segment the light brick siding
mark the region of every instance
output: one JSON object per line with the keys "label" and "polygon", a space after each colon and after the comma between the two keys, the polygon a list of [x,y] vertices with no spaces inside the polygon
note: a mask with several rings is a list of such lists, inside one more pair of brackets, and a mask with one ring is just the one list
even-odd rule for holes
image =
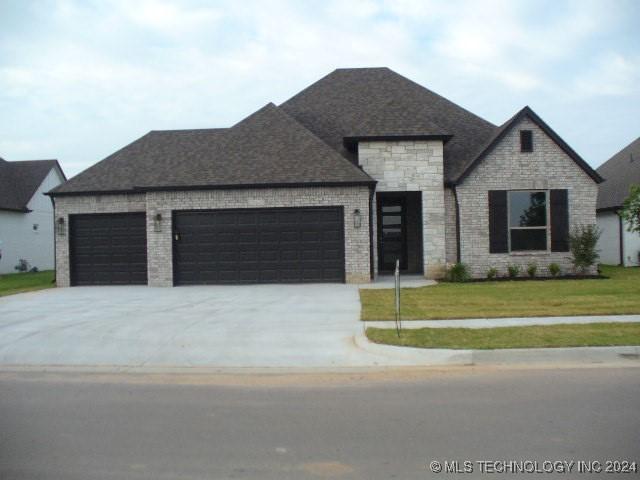
{"label": "light brick siding", "polygon": [[451,188],[445,188],[445,238],[446,260],[447,265],[457,262],[457,241],[456,220],[455,197]]}
{"label": "light brick siding", "polygon": [[[445,228],[443,170],[443,145],[441,141],[421,141],[366,141],[358,143],[358,160],[361,167],[378,182],[376,188],[377,192],[387,192],[418,191],[422,193],[424,272],[427,278],[440,278],[444,272],[445,256]],[[378,238],[374,229],[374,239]]]}
{"label": "light brick siding", "polygon": [[[171,211],[178,210],[244,208],[298,207],[323,206],[344,206],[346,281],[350,283],[364,283],[370,281],[369,227],[369,188],[364,187],[333,187],[215,190],[162,192],[150,192],[146,194],[60,197],[56,198],[56,219],[63,216],[69,226],[68,215],[86,213],[147,212],[148,279],[151,286],[173,286],[172,238]],[[56,235],[57,278],[59,287],[70,285],[69,270],[68,230],[65,235]],[[356,208],[361,211],[362,225],[357,230],[354,225],[353,213]],[[160,231],[155,231],[154,218],[158,212],[162,215]]]}
{"label": "light brick siding", "polygon": [[[474,277],[484,277],[489,268],[496,267],[501,275],[505,275],[508,264],[516,264],[525,268],[531,262],[536,262],[539,275],[546,275],[548,265],[553,262],[558,263],[564,272],[572,272],[569,252],[494,254],[489,254],[488,205],[488,190],[534,189],[568,189],[570,230],[579,225],[596,224],[595,205],[597,194],[597,184],[534,123],[526,117],[510,131],[494,149],[457,188],[460,213],[461,245],[461,260],[469,266]],[[534,149],[533,153],[521,153],[519,131],[523,129],[532,130]]]}

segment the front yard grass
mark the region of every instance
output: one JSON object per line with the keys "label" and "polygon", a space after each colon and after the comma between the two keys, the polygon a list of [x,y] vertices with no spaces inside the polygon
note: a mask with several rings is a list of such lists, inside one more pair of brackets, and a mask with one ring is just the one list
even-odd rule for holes
{"label": "front yard grass", "polygon": [[[587,315],[640,314],[640,267],[630,268],[603,266],[602,273],[609,279],[507,281],[495,282],[441,283],[437,285],[412,289],[402,289],[401,300],[401,315],[403,320],[428,319],[448,319]],[[394,320],[394,289],[361,289],[360,294],[362,309],[361,320]]]}
{"label": "front yard grass", "polygon": [[54,287],[54,271],[41,271],[43,272],[27,273],[20,273],[0,275],[0,297],[24,292],[44,289]]}
{"label": "front yard grass", "polygon": [[469,349],[494,349],[605,346],[640,345],[640,323],[595,323],[591,324],[567,324],[536,326],[484,328],[477,329],[461,328],[427,328],[402,330],[399,338],[394,329],[367,328],[366,335],[372,342],[391,345],[426,348]]}

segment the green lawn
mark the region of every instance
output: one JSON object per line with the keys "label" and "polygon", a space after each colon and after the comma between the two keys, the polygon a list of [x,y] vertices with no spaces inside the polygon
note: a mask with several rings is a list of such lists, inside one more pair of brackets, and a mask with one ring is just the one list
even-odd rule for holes
{"label": "green lawn", "polygon": [[50,288],[55,286],[54,279],[54,271],[41,271],[43,272],[31,273],[21,273],[0,275],[0,296],[3,296],[30,291]]}
{"label": "green lawn", "polygon": [[375,343],[424,348],[477,349],[531,348],[550,347],[612,346],[621,345],[640,345],[640,323],[596,323],[592,324],[568,324],[540,326],[505,327],[476,329],[460,328],[427,328],[402,330],[399,338],[394,329],[367,328],[366,333],[368,338]]}
{"label": "green lawn", "polygon": [[[640,267],[629,268],[602,266],[602,272],[609,279],[536,281],[518,281],[455,283],[443,283],[433,286],[401,290],[401,315],[403,320],[424,319],[490,318],[509,317],[626,314],[640,314]],[[361,289],[360,294],[362,306],[362,320],[394,320],[394,290]]]}

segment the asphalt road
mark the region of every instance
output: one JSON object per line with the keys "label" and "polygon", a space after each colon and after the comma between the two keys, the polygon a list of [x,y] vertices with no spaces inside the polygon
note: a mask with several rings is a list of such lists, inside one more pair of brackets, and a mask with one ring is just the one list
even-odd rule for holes
{"label": "asphalt road", "polygon": [[[164,378],[62,375],[0,374],[0,479],[276,479],[339,478],[352,479],[505,478],[497,474],[480,474],[476,463],[472,475],[432,474],[429,470],[430,461],[527,460],[555,460],[640,460],[640,368],[596,368],[567,370],[455,370],[406,374],[396,372],[378,377],[354,374],[331,379],[326,377],[234,379],[230,377],[197,380],[196,384]],[[550,478],[548,474],[519,474],[517,478]],[[560,478],[586,478],[575,470]],[[614,478],[640,478],[640,474],[610,475]]]}

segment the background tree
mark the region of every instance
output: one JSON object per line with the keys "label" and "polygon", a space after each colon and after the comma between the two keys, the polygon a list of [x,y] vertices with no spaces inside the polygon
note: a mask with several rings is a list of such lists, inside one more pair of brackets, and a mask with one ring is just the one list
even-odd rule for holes
{"label": "background tree", "polygon": [[640,233],[640,185],[632,185],[630,189],[630,193],[623,203],[623,208],[619,215],[627,222],[628,227],[628,231],[633,232]]}

